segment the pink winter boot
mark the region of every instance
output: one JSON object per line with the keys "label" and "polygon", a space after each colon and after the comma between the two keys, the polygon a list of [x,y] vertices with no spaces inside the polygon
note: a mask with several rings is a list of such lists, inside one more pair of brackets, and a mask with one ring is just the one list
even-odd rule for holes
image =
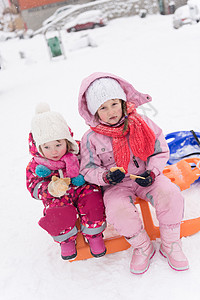
{"label": "pink winter boot", "polygon": [[72,241],[65,240],[67,241],[64,241],[60,243],[61,247],[61,256],[64,260],[68,260],[75,259],[77,255],[76,245],[75,244],[75,240],[70,240]]}
{"label": "pink winter boot", "polygon": [[130,271],[134,274],[141,274],[145,273],[148,269],[150,264],[150,260],[153,256],[155,254],[155,250],[152,243],[151,242],[149,237],[144,229],[143,230],[139,232],[140,233],[127,240],[132,246],[133,248],[133,252],[132,259],[130,265]]}
{"label": "pink winter boot", "polygon": [[182,247],[180,237],[180,226],[173,228],[162,227],[160,228],[161,242],[160,253],[165,257],[166,257],[171,268],[178,271],[183,271],[188,269],[189,267],[188,261],[182,250]]}
{"label": "pink winter boot", "polygon": [[102,235],[100,235],[98,236],[92,237],[92,235],[89,239],[88,237],[88,242],[90,247],[90,251],[93,256],[97,258],[98,257],[104,256],[106,253],[106,249]]}

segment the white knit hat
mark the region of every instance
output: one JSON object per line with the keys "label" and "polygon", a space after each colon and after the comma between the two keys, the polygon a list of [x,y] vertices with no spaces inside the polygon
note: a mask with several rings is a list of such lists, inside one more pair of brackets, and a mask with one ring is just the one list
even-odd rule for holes
{"label": "white knit hat", "polygon": [[126,95],[124,91],[120,85],[115,79],[109,78],[105,77],[107,78],[103,78],[97,79],[93,82],[91,84],[88,88],[85,94],[87,103],[88,109],[93,116],[94,116],[98,109],[102,104],[108,100],[115,99],[120,99],[126,101]]}
{"label": "white knit hat", "polygon": [[36,146],[39,151],[39,146],[45,143],[56,140],[67,139],[71,144],[71,148],[70,152],[77,154],[79,152],[79,148],[78,145],[74,139],[73,139],[68,126],[66,122],[63,117],[59,113],[51,111],[49,105],[46,103],[40,103],[36,108],[36,114],[33,118],[31,124],[31,129],[34,141],[36,142]]}

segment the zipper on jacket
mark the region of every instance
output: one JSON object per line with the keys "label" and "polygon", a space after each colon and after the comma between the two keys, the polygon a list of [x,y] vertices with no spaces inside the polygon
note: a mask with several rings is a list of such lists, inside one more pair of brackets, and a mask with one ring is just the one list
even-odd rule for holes
{"label": "zipper on jacket", "polygon": [[133,161],[136,167],[139,168],[139,165],[134,155],[133,156]]}

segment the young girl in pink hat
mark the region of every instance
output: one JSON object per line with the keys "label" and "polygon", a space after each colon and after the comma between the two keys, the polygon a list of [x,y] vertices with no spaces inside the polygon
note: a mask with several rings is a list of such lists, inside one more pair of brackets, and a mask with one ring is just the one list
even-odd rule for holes
{"label": "young girl in pink hat", "polygon": [[[169,157],[168,147],[161,129],[146,116],[140,116],[135,109],[145,103],[151,101],[151,97],[135,90],[132,85],[123,79],[109,73],[94,73],[82,81],[79,96],[79,112],[90,128],[84,135],[81,142],[81,173],[88,182],[102,186],[104,190],[104,202],[106,209],[106,215],[108,223],[113,225],[120,235],[124,236],[133,248],[133,252],[130,269],[133,274],[141,274],[146,271],[155,252],[154,247],[144,228],[136,207],[134,203],[137,196],[149,202],[154,206],[159,223],[161,240],[160,252],[167,259],[170,266],[177,271],[188,270],[188,261],[182,250],[180,235],[180,224],[183,217],[183,198],[178,187],[169,180],[162,172]],[[139,176],[136,180],[131,174]]]}
{"label": "young girl in pink hat", "polygon": [[33,198],[37,199],[42,201],[44,206],[44,216],[39,220],[39,225],[49,233],[55,241],[59,243],[61,247],[61,255],[64,260],[74,259],[77,255],[76,244],[76,239],[78,230],[76,226],[77,216],[79,216],[81,225],[81,231],[89,243],[91,254],[95,257],[105,256],[106,250],[103,239],[102,234],[106,226],[103,200],[100,188],[95,185],[85,182],[83,176],[79,174],[79,162],[77,156],[79,152],[79,147],[77,143],[73,138],[72,134],[65,120],[59,113],[51,111],[47,104],[39,104],[36,109],[36,114],[32,120],[31,127],[31,132],[29,136],[29,149],[33,157],[29,163],[26,170],[27,180],[27,187]]}

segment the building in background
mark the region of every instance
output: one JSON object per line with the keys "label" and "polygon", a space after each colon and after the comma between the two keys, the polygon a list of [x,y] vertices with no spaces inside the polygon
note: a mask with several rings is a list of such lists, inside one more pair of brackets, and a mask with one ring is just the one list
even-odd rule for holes
{"label": "building in background", "polygon": [[[76,15],[76,13],[72,14],[72,18],[77,16],[77,14],[81,13],[88,10],[100,9],[108,20],[122,16],[124,17],[139,14],[141,9],[145,9],[148,13],[152,14],[157,13],[159,8],[157,0],[110,0],[106,1],[100,0],[69,0],[67,1],[61,0],[14,0],[17,1],[21,11],[21,14],[28,28],[35,30],[39,29],[42,25],[42,22],[50,16],[60,7],[65,5],[69,5],[84,4],[90,3],[92,5],[89,7],[83,7],[78,10]],[[68,22],[71,18],[65,18],[67,20],[62,20]]]}
{"label": "building in background", "polygon": [[71,4],[75,5],[76,4],[82,4],[87,3],[93,1],[83,0],[70,0],[66,1],[62,0],[17,0],[21,11],[22,16],[26,23],[28,28],[35,30],[41,27],[42,26],[42,22],[55,12],[55,10],[61,7],[62,6]]}
{"label": "building in background", "polygon": [[[92,5],[89,7],[84,7],[78,9],[76,13],[72,14],[72,18],[77,16],[78,14],[91,9],[101,9],[103,13],[104,13],[108,20],[111,19],[123,16],[123,17],[132,15],[136,15],[145,16],[145,14],[140,14],[140,12],[145,11],[150,14],[160,13],[164,15],[174,13],[175,9],[187,3],[187,0],[106,0],[108,1],[99,0],[55,0],[0,0],[0,3],[2,7],[8,6],[16,11],[18,15],[18,23],[20,23],[18,27],[22,26],[21,27],[25,29],[29,29],[36,30],[42,27],[42,22],[52,15],[56,10],[62,6],[68,5],[85,4],[89,3]],[[13,23],[13,30],[17,28],[16,24]],[[70,18],[65,18],[67,19],[62,21],[68,22]]]}

